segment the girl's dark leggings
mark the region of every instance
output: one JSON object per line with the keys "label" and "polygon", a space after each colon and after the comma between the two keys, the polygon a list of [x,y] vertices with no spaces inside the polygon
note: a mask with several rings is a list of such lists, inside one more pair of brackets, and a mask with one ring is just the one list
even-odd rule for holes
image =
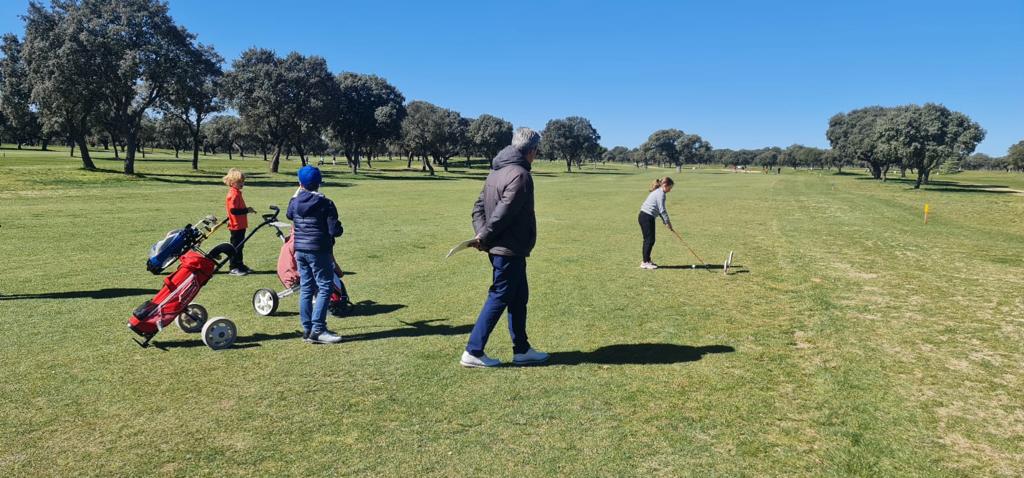
{"label": "girl's dark leggings", "polygon": [[638,220],[643,236],[643,241],[642,258],[644,262],[651,262],[651,254],[655,241],[655,217],[644,212],[639,212]]}

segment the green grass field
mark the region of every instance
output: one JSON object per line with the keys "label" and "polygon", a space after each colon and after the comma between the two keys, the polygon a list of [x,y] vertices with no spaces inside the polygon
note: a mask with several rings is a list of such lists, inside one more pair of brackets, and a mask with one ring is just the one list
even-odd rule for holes
{"label": "green grass field", "polygon": [[[859,175],[785,170],[781,175],[735,174],[716,169],[639,171],[629,166],[597,166],[567,175],[560,163],[539,162],[535,170],[539,241],[530,261],[530,337],[536,348],[553,353],[550,366],[467,371],[456,364],[490,281],[485,256],[467,251],[444,261],[448,248],[471,235],[469,213],[486,171],[458,169],[431,179],[399,162],[378,162],[359,177],[327,165],[325,193],[337,203],[347,231],[336,247],[354,301],[367,301],[354,317],[329,320],[347,340],[340,346],[307,346],[299,337],[296,298],[284,298],[278,317],[258,317],[249,304],[254,289],[280,286],[272,272],[280,243],[268,230],[246,245],[246,260],[259,274],[239,278],[218,274],[196,300],[240,327],[237,347],[217,353],[173,326],[156,337],[161,348],[139,349],[124,325],[132,310],[158,290],[162,280],[143,269],[149,246],[168,232],[209,213],[223,215],[225,189],[219,178],[232,165],[251,173],[244,196],[257,209],[286,203],[294,189],[296,161],[283,162],[282,175],[269,175],[261,159],[202,158],[200,173],[162,153],[137,162],[138,178],[118,174],[119,163],[100,153],[99,172],[85,172],[66,152],[3,151],[0,168],[0,476],[370,475],[380,476],[1019,476],[1024,465],[1024,195],[987,189],[998,185],[1024,191],[1024,175],[974,172],[936,178],[937,184],[915,192],[908,182],[877,183]],[[735,274],[680,268],[640,271],[640,233],[635,216],[651,178],[668,172],[678,181],[667,206],[683,236],[709,262],[735,250]],[[663,266],[689,266],[694,260],[660,225],[654,259]],[[503,320],[487,350],[507,362],[512,352]],[[933,216],[923,225],[923,204],[930,204]]]}

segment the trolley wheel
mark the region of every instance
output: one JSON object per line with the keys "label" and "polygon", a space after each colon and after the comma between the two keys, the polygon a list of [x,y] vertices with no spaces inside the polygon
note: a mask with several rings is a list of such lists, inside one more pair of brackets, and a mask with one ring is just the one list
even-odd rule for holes
{"label": "trolley wheel", "polygon": [[252,304],[255,312],[262,316],[268,316],[272,315],[277,311],[279,304],[279,298],[275,290],[263,288],[256,291],[252,298]]}
{"label": "trolley wheel", "polygon": [[214,350],[220,350],[230,347],[235,341],[237,337],[237,330],[235,324],[230,320],[224,317],[216,317],[206,322],[202,328],[202,341],[209,347]]}
{"label": "trolley wheel", "polygon": [[190,333],[197,333],[201,331],[208,318],[207,310],[202,306],[198,304],[190,304],[176,319],[176,324],[183,332]]}

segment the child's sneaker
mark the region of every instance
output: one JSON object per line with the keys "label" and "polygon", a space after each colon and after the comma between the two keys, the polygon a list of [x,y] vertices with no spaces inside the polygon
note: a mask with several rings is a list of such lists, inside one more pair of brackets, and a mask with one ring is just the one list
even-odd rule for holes
{"label": "child's sneaker", "polygon": [[640,268],[643,269],[652,270],[657,269],[657,265],[653,263],[649,262],[645,262],[641,264]]}
{"label": "child's sneaker", "polygon": [[318,333],[310,333],[308,340],[310,343],[323,344],[336,344],[342,342],[342,337],[328,330],[323,331]]}
{"label": "child's sneaker", "polygon": [[243,276],[248,275],[248,271],[241,269],[234,269],[230,270],[229,275],[236,276]]}

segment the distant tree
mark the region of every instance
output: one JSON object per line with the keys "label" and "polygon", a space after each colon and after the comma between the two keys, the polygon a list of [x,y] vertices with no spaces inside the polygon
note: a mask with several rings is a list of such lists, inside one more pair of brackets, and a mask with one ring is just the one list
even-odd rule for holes
{"label": "distant tree", "polygon": [[233,159],[233,153],[235,146],[236,139],[241,133],[241,122],[236,116],[222,115],[213,117],[208,121],[206,130],[207,140],[215,150],[226,151],[229,156],[229,160]]}
{"label": "distant tree", "polygon": [[484,114],[471,122],[467,131],[467,138],[472,146],[473,152],[489,160],[493,167],[493,160],[500,150],[511,144],[513,133],[513,124],[501,118],[487,114]]}
{"label": "distant tree", "polygon": [[910,105],[890,109],[890,113],[881,126],[879,141],[882,148],[917,171],[915,189],[928,182],[930,174],[947,160],[959,161],[974,152],[975,148],[985,137],[985,130],[978,124],[962,113],[950,110],[942,105],[928,103],[922,106]]}
{"label": "distant tree", "polygon": [[882,150],[880,134],[881,122],[891,113],[881,106],[872,106],[834,115],[830,120],[826,136],[836,154],[845,162],[863,162],[867,164],[874,179],[883,179],[883,172],[898,159],[886,154]]}
{"label": "distant tree", "polygon": [[225,97],[239,113],[248,130],[257,135],[273,147],[274,153],[270,166],[270,172],[278,172],[281,154],[287,145],[293,147],[305,165],[306,161],[303,144],[320,136],[330,120],[337,115],[338,87],[323,58],[314,56],[306,57],[294,52],[283,58],[278,58],[272,50],[253,48],[242,53],[241,57],[233,62],[231,71],[225,75]]}
{"label": "distant tree", "polygon": [[223,111],[224,107],[220,95],[221,82],[223,75],[221,65],[224,60],[211,46],[201,45],[189,52],[188,64],[169,86],[167,95],[161,100],[160,109],[167,115],[171,115],[181,120],[182,124],[186,126],[191,136],[192,152],[192,170],[198,170],[199,153],[201,148],[201,133],[204,122],[211,115]]}
{"label": "distant tree", "polygon": [[[95,165],[91,159],[87,139],[92,129],[92,122],[103,100],[102,84],[103,78],[95,65],[110,61],[109,56],[94,47],[87,32],[93,22],[82,12],[77,3],[68,1],[52,1],[49,8],[40,3],[31,2],[24,20],[26,30],[22,53],[27,70],[32,100],[37,106],[41,116],[44,130],[61,133],[72,140],[78,147],[84,169],[95,170]],[[74,146],[70,152],[74,156]]]}
{"label": "distant tree", "polygon": [[545,127],[542,133],[541,149],[546,153],[546,158],[566,160],[567,172],[571,172],[573,163],[582,161],[586,156],[595,154],[601,137],[596,130],[586,118],[575,116],[565,118],[550,120]]}
{"label": "distant tree", "polygon": [[686,133],[677,129],[662,129],[654,132],[649,137],[639,148],[643,153],[645,158],[649,161],[653,161],[658,164],[669,164],[677,167],[681,164],[680,153],[678,147],[679,141],[685,137]]}
{"label": "distant tree", "polygon": [[153,148],[154,144],[157,140],[158,123],[156,118],[149,114],[143,115],[143,117],[139,127],[138,140],[139,149],[144,159],[146,156],[146,147]]}
{"label": "distant tree", "polygon": [[1009,147],[1005,160],[1008,167],[1015,170],[1024,170],[1024,140],[1023,140]]}
{"label": "distant tree", "polygon": [[429,170],[430,175],[434,175],[434,169],[427,157],[433,158],[434,163],[442,165],[448,172],[448,160],[458,153],[465,137],[468,126],[467,122],[455,111],[439,107],[424,101],[413,101],[406,106],[407,115],[402,124],[403,140],[409,152],[422,157],[424,162],[424,170]]}
{"label": "distant tree", "polygon": [[760,151],[756,156],[754,162],[758,165],[762,166],[764,169],[769,170],[775,168],[782,156],[782,152],[781,148],[775,147],[767,148]]}
{"label": "distant tree", "polygon": [[175,154],[175,158],[178,158],[181,150],[189,147],[193,137],[190,127],[182,120],[174,116],[168,115],[164,115],[159,120],[157,124],[157,142],[163,147],[174,150]]}
{"label": "distant tree", "polygon": [[[382,78],[374,75],[368,75],[346,72],[337,76],[336,80],[339,90],[338,112],[330,122],[331,129],[338,141],[354,173],[358,173],[360,154],[377,143],[398,137],[401,133],[401,125],[406,113],[404,104],[405,99],[398,89]],[[371,157],[367,157],[367,166],[370,166]]]}
{"label": "distant tree", "polygon": [[615,146],[605,152],[602,159],[611,162],[630,162],[630,151],[628,148],[621,146]]}
{"label": "distant tree", "polygon": [[705,162],[704,159],[711,150],[711,145],[699,135],[695,134],[685,134],[675,142],[679,161],[676,164],[677,171],[681,171],[681,166],[683,163],[690,164]]}

